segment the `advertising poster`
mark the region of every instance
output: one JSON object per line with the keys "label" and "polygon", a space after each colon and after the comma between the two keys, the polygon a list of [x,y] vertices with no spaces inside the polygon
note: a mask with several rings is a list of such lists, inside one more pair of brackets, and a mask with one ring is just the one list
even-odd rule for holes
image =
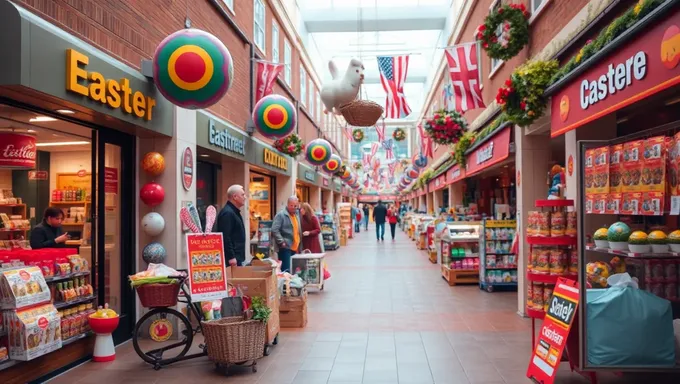
{"label": "advertising poster", "polygon": [[270,256],[271,238],[271,230],[273,223],[270,219],[266,221],[258,221],[258,235],[257,254],[263,254],[263,257],[266,258]]}
{"label": "advertising poster", "polygon": [[187,253],[189,260],[189,280],[192,299],[194,302],[215,300],[228,297],[227,280],[225,268],[223,238],[221,233],[209,233],[205,234],[197,233],[186,234]]}
{"label": "advertising poster", "polygon": [[550,384],[554,382],[561,359],[566,346],[569,333],[576,315],[579,301],[579,289],[576,282],[559,277],[547,310],[543,324],[538,336],[537,342],[532,353],[527,373],[527,377],[539,383]]}

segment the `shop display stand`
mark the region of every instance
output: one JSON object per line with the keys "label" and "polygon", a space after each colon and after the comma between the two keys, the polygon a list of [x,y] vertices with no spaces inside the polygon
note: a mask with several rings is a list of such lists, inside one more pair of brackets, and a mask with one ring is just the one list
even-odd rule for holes
{"label": "shop display stand", "polygon": [[351,204],[347,203],[338,203],[337,206],[338,228],[338,232],[344,231],[344,233],[340,235],[340,241],[339,245],[346,245],[347,239],[353,237],[353,229],[351,215]]}
{"label": "shop display stand", "polygon": [[[21,220],[26,220],[26,204],[0,204],[0,213],[5,213],[8,217],[15,216],[21,216]],[[3,236],[0,240],[13,240],[17,239],[17,234],[19,239],[26,239],[26,232],[31,228],[7,228],[1,225],[0,226],[0,234],[4,234],[8,237]]]}
{"label": "shop display stand", "polygon": [[[454,286],[458,284],[477,284],[479,281],[479,272],[478,268],[469,268],[470,263],[479,266],[479,252],[478,248],[481,242],[480,237],[479,223],[471,223],[449,224],[442,235],[441,246],[441,273],[443,278],[448,282],[449,286]],[[460,263],[467,262],[468,267],[464,268],[451,268],[452,264],[456,265],[458,261]],[[463,254],[455,252],[461,249],[467,250]],[[467,252],[469,251],[476,250],[476,252]]]}
{"label": "shop display stand", "polygon": [[318,220],[319,218],[321,229],[321,233],[323,238],[324,248],[326,251],[330,250],[334,250],[338,249],[338,242],[337,229],[334,221],[332,220],[330,215],[318,215]]}
{"label": "shop display stand", "polygon": [[[512,244],[515,236],[516,224],[516,220],[490,220],[484,219],[480,248],[479,287],[491,293],[497,288],[505,290],[517,290],[517,260],[516,255],[512,250]],[[495,252],[487,252],[488,248]]]}

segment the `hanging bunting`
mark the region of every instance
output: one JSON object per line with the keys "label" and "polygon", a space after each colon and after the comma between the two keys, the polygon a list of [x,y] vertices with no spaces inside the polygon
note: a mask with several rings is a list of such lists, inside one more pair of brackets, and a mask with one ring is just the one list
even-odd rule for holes
{"label": "hanging bunting", "polygon": [[380,74],[381,85],[387,94],[386,98],[385,115],[386,118],[405,118],[411,113],[411,109],[406,101],[403,88],[407,76],[409,59],[408,55],[402,56],[378,56],[377,58]]}

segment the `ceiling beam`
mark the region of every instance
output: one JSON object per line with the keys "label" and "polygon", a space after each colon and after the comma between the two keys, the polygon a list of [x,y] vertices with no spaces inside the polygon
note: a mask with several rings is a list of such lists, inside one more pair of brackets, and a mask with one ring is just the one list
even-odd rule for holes
{"label": "ceiling beam", "polygon": [[361,31],[366,32],[389,31],[431,30],[440,30],[444,28],[447,17],[437,16],[430,16],[428,17],[413,18],[405,19],[399,18],[375,20],[362,20],[359,24],[356,19],[334,20],[310,19],[304,23],[308,33],[326,33],[333,32],[337,33],[344,32],[356,32]]}

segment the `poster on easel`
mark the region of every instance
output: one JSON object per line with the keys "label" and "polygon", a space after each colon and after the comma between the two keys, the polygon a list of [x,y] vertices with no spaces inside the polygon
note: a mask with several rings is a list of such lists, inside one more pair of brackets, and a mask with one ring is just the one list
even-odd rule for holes
{"label": "poster on easel", "polygon": [[225,265],[223,238],[222,233],[186,233],[187,254],[189,260],[188,264],[190,291],[193,302],[218,300],[223,298],[228,297],[227,280]]}
{"label": "poster on easel", "polygon": [[[257,245],[256,257],[260,258],[266,258],[270,257],[271,239],[271,229],[273,224],[273,220],[258,220]],[[264,256],[259,257],[260,253]]]}

